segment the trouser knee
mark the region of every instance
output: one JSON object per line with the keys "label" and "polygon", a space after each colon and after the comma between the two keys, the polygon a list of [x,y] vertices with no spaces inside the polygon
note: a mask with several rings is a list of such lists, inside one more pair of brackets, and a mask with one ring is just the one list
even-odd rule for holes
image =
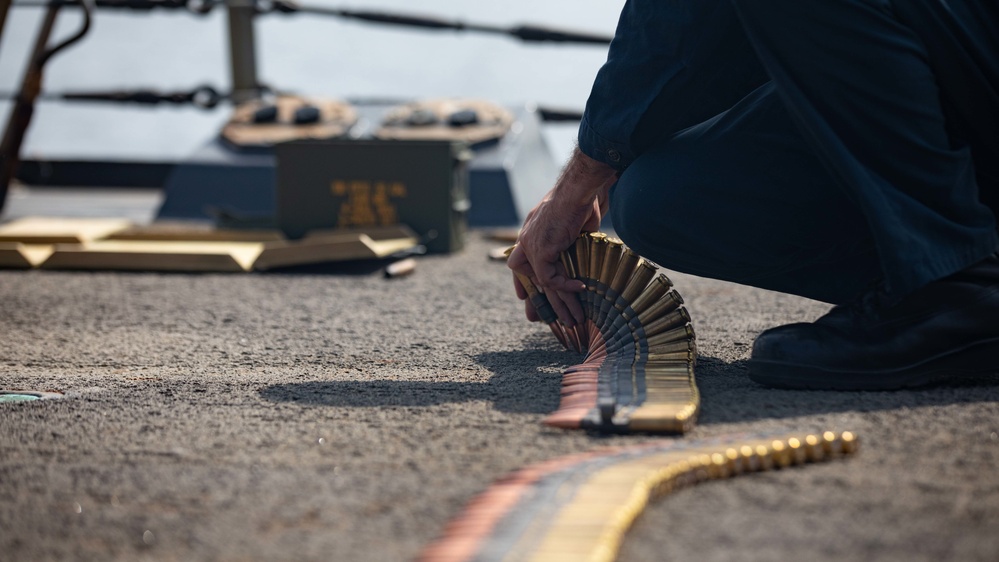
{"label": "trouser knee", "polygon": [[755,167],[766,154],[744,153],[690,134],[653,149],[636,160],[621,176],[611,193],[611,215],[616,233],[634,251],[666,269],[792,293],[833,303],[847,302],[868,286],[878,272],[877,256],[863,226],[863,218],[836,192],[830,178],[823,181],[816,164],[799,170],[794,165],[780,166],[775,161],[766,163],[761,170]]}
{"label": "trouser knee", "polygon": [[687,165],[682,158],[669,158],[670,162],[657,161],[654,169],[642,169],[641,160],[627,171],[613,188],[611,196],[611,216],[615,232],[631,249],[667,268],[684,271],[692,267],[682,255],[684,246],[688,245],[684,240],[696,227],[688,222],[697,220],[698,211],[692,208],[681,208],[691,199],[679,195],[692,192],[693,186],[684,181],[686,175],[682,169]]}

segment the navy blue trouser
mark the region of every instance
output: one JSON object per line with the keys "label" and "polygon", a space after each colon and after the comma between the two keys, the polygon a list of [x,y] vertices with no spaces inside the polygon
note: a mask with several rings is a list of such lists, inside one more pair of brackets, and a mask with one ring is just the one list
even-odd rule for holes
{"label": "navy blue trouser", "polygon": [[[749,65],[761,65],[772,81],[745,95],[734,107],[719,107],[714,118],[666,136],[641,155],[621,175],[611,194],[611,212],[616,231],[634,250],[668,268],[838,303],[846,303],[872,293],[889,302],[986,257],[999,247],[995,216],[999,194],[999,2],[980,0],[733,0],[732,4],[753,52],[731,52]],[[722,80],[710,87],[726,88]]]}

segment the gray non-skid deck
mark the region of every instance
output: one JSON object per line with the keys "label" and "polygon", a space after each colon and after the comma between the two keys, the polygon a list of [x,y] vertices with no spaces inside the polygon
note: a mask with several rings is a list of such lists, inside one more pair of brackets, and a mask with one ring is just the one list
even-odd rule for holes
{"label": "gray non-skid deck", "polygon": [[[603,437],[543,428],[538,422],[558,404],[559,372],[580,358],[559,348],[545,327],[524,321],[505,267],[484,257],[491,244],[474,232],[464,253],[422,258],[413,277],[387,281],[377,272],[214,275],[0,271],[0,388],[63,391],[65,399],[0,405],[0,560],[97,559],[137,560],[405,560],[413,557],[469,499],[506,473],[536,461],[602,446],[649,441],[651,436]],[[995,377],[964,384],[901,392],[804,392],[767,390],[748,381],[743,364],[755,333],[779,323],[813,319],[827,308],[820,303],[678,274],[672,276],[693,317],[702,356],[697,371],[704,404],[700,423],[689,438],[789,429],[850,429],[861,435],[862,449],[854,459],[706,484],[668,497],[645,513],[627,540],[621,560],[845,560],[996,560],[999,552],[999,382]]]}

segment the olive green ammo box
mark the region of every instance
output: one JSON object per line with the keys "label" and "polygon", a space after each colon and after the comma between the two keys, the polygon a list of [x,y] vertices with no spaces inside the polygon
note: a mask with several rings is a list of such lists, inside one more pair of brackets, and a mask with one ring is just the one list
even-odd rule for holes
{"label": "olive green ammo box", "polygon": [[452,252],[462,248],[467,227],[468,195],[467,147],[461,143],[442,141],[325,140],[321,141],[296,141],[277,145],[277,224],[290,239],[300,237],[310,230],[357,227],[405,223],[424,239],[429,252]]}

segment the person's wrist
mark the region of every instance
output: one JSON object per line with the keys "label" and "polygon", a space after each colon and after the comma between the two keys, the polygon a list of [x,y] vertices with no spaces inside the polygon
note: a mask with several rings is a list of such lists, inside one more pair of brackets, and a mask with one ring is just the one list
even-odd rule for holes
{"label": "person's wrist", "polygon": [[577,146],[576,146],[573,152],[572,158],[576,161],[580,168],[592,175],[607,176],[611,176],[616,173],[616,169],[612,167],[608,164],[595,159],[589,156]]}
{"label": "person's wrist", "polygon": [[589,208],[602,189],[614,181],[616,174],[615,169],[588,156],[576,146],[569,161],[564,168],[552,192],[552,196],[573,201],[576,206],[582,208]]}

